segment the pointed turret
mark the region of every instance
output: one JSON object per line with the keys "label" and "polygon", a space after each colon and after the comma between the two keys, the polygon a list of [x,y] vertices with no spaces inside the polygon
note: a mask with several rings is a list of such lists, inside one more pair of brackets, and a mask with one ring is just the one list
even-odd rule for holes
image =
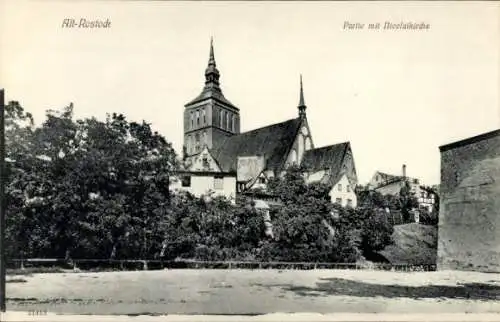
{"label": "pointed turret", "polygon": [[307,107],[306,107],[305,103],[303,90],[302,75],[300,75],[300,95],[298,108],[299,110],[299,116],[303,117],[304,115],[305,117],[305,111]]}
{"label": "pointed turret", "polygon": [[205,71],[205,77],[206,79],[205,84],[205,88],[219,88],[219,82],[220,74],[217,68],[216,69],[216,64],[214,55],[213,42],[213,38],[211,38],[210,45],[210,49],[208,65]]}

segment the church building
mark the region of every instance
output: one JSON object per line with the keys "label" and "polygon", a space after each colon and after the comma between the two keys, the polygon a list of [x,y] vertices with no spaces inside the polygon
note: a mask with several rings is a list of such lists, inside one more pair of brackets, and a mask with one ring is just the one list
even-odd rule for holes
{"label": "church building", "polygon": [[184,114],[184,169],[178,173],[177,180],[173,182],[171,188],[185,190],[199,196],[208,194],[221,195],[234,199],[237,193],[246,193],[256,189],[265,190],[267,181],[271,178],[283,175],[287,167],[293,164],[305,166],[305,174],[307,182],[321,182],[331,186],[330,199],[345,206],[356,207],[355,187],[358,182],[350,142],[345,142],[325,147],[315,148],[307,118],[303,87],[301,77],[297,117],[277,123],[245,132],[240,132],[240,109],[223,95],[220,85],[220,74],[216,66],[213,44],[211,41],[208,65],[205,71],[205,84],[201,93],[185,105]]}

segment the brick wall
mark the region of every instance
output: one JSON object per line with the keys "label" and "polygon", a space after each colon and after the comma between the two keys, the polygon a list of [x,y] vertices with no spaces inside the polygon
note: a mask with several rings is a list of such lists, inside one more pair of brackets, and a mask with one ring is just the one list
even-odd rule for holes
{"label": "brick wall", "polygon": [[438,238],[438,269],[444,270],[449,269],[469,270],[489,272],[500,272],[500,131],[495,131],[477,137],[441,147],[441,199]]}

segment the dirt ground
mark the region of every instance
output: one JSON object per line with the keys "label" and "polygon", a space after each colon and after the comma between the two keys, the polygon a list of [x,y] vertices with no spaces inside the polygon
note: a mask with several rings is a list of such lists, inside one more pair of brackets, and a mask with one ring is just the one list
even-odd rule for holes
{"label": "dirt ground", "polygon": [[291,313],[300,312],[337,313],[500,313],[500,274],[492,274],[469,272],[402,272],[335,270],[313,270],[305,271],[283,270],[174,270],[92,273],[58,273],[36,274],[32,276],[7,276],[7,311],[23,311],[38,310],[57,313],[90,314],[240,314]]}

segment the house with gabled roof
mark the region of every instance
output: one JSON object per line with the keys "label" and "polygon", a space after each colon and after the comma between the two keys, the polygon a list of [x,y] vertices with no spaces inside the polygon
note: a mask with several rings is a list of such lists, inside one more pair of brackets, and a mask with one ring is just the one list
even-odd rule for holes
{"label": "house with gabled roof", "polygon": [[358,182],[357,177],[352,150],[349,141],[337,144],[305,151],[301,164],[307,170],[307,182],[320,182],[330,187],[330,196],[332,201],[343,206],[349,206],[355,208],[357,205],[357,197],[355,192],[355,188]]}
{"label": "house with gabled roof", "polygon": [[[205,71],[205,84],[202,91],[196,98],[185,105],[184,116],[184,169],[178,173],[178,181],[173,187],[191,191],[196,194],[213,193],[234,197],[238,193],[246,193],[256,189],[265,190],[267,181],[271,178],[282,176],[291,164],[302,165],[306,170],[306,178],[308,182],[321,182],[330,185],[332,201],[356,207],[354,188],[357,183],[357,179],[351,147],[349,142],[319,148],[315,148],[307,119],[302,79],[300,76],[300,91],[297,117],[245,132],[240,132],[240,116],[238,107],[225,98],[219,83],[220,74],[216,66],[213,44],[211,40],[208,65]],[[203,176],[205,180],[199,180],[198,176]],[[202,186],[193,187],[195,182]]]}
{"label": "house with gabled roof", "polygon": [[436,201],[438,197],[436,189],[423,185],[419,179],[407,176],[406,169],[406,165],[403,165],[401,175],[388,174],[377,170],[368,184],[369,189],[379,192],[383,195],[398,195],[403,187],[407,185],[410,187],[410,193],[414,194],[419,204],[419,208],[424,208],[429,212],[433,211]]}

